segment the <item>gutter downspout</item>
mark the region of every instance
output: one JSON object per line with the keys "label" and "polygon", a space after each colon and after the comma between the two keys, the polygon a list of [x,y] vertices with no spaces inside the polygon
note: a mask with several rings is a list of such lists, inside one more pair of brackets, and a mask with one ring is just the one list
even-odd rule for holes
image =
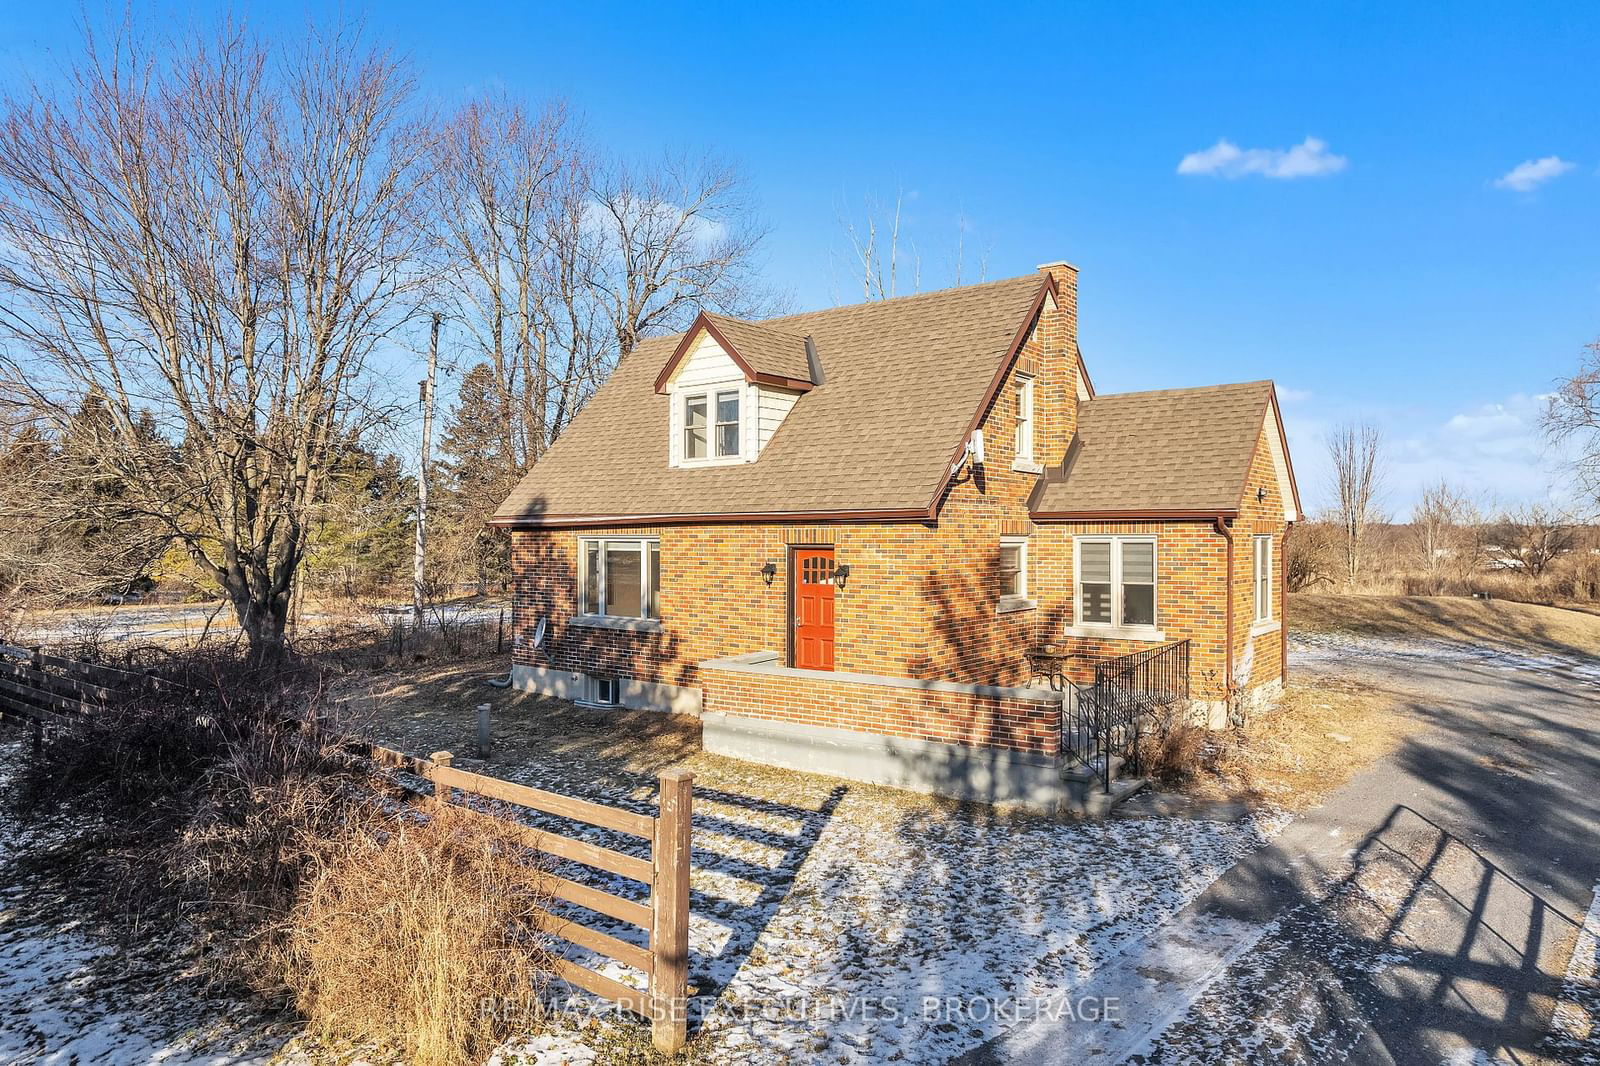
{"label": "gutter downspout", "polygon": [[1226,546],[1225,609],[1225,698],[1231,699],[1234,688],[1234,549],[1233,539],[1226,525],[1225,516],[1219,514],[1214,520],[1215,531],[1223,537]]}

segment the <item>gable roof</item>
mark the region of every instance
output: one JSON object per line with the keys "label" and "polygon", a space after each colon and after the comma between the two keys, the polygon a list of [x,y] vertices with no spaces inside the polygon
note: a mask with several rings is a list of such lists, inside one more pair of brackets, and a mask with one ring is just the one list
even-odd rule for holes
{"label": "gable roof", "polygon": [[743,372],[747,380],[808,392],[815,382],[808,346],[810,337],[767,325],[702,311],[662,368],[655,381],[655,391],[664,391],[674,372],[703,330],[709,333]]}
{"label": "gable roof", "polygon": [[810,336],[825,377],[800,398],[755,462],[687,469],[669,466],[669,399],[654,388],[662,368],[683,343],[685,334],[644,340],[618,368],[491,518],[495,524],[562,526],[703,517],[837,517],[924,520],[932,518],[952,461],[1051,285],[1037,273],[1013,279],[769,320],[738,336],[743,341]]}
{"label": "gable roof", "polygon": [[[1280,433],[1271,381],[1098,396],[1079,405],[1076,433],[1060,471],[1045,475],[1031,508],[1035,519],[1128,515],[1209,517],[1237,513],[1264,422],[1269,415],[1275,420],[1268,432]],[[1295,492],[1291,471],[1285,493],[1292,497]]]}

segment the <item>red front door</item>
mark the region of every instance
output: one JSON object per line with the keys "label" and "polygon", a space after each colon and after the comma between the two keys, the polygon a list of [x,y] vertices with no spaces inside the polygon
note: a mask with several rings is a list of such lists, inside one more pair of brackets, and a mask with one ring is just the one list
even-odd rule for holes
{"label": "red front door", "polygon": [[795,668],[832,670],[834,666],[834,554],[832,548],[796,548],[792,558],[794,622],[793,644]]}

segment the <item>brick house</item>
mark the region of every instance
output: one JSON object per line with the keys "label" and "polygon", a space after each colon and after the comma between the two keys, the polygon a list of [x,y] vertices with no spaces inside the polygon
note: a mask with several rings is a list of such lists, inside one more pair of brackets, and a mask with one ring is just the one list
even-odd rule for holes
{"label": "brick house", "polygon": [[1020,278],[752,323],[703,312],[684,335],[649,339],[629,355],[492,518],[511,534],[515,589],[514,685],[586,702],[699,713],[708,751],[971,798],[1059,807],[1074,762],[1062,735],[1100,661],[1182,646],[1188,695],[1207,707],[1271,694],[1285,676],[1281,548],[1299,507],[1276,398],[1271,382],[1097,396],[1076,344],[1076,268],[1058,262]]}

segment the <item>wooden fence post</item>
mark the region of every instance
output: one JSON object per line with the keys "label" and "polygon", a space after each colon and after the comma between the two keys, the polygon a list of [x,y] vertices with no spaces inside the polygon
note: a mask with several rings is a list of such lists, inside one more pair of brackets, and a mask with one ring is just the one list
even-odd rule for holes
{"label": "wooden fence post", "polygon": [[491,748],[491,737],[490,722],[491,704],[484,703],[477,706],[477,752],[478,758],[486,760],[490,758]]}
{"label": "wooden fence post", "polygon": [[[433,805],[437,808],[448,806],[452,790],[447,786],[442,786],[435,777],[433,780],[434,790]],[[450,768],[453,762],[453,753],[446,751],[436,751],[428,758],[438,766]]]}
{"label": "wooden fence post", "polygon": [[690,849],[693,775],[688,770],[674,769],[662,772],[659,777],[659,809],[653,843],[652,925],[650,939],[653,966],[650,976],[652,1042],[657,1050],[672,1055],[686,1044]]}

